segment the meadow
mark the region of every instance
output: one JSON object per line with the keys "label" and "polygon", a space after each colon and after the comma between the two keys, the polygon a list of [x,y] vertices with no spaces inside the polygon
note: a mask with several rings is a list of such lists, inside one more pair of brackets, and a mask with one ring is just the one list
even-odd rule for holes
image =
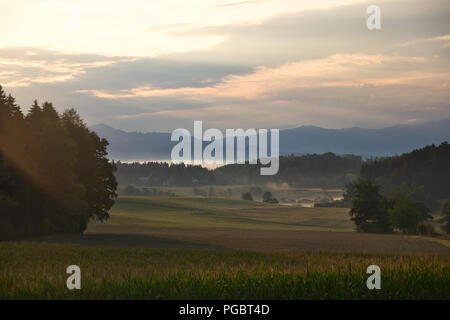
{"label": "meadow", "polygon": [[112,225],[149,227],[154,228],[209,229],[207,230],[230,229],[260,230],[315,230],[338,231],[353,231],[353,223],[349,220],[348,209],[342,208],[307,208],[276,204],[272,204],[253,201],[246,201],[237,199],[190,197],[160,197],[126,196],[119,199],[111,211],[111,218],[107,223]]}
{"label": "meadow", "polygon": [[[180,197],[155,197],[130,196],[119,198],[111,212],[111,218],[105,223],[91,223],[84,235],[58,235],[36,238],[23,242],[0,242],[0,299],[255,299],[450,299],[450,248],[447,241],[397,235],[365,234],[355,233],[346,208],[307,208],[234,199]],[[82,289],[71,291],[66,288],[66,267],[73,264],[80,265],[82,277]],[[373,264],[381,266],[382,290],[368,290],[366,268]]]}

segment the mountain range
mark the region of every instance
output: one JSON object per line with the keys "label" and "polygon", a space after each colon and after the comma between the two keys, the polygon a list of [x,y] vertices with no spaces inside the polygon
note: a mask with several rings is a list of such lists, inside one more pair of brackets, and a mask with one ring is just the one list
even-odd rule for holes
{"label": "mountain range", "polygon": [[[393,126],[380,129],[367,129],[356,127],[340,129],[330,129],[313,126],[302,126],[292,129],[280,130],[280,155],[301,155],[315,153],[319,154],[330,152],[337,154],[352,154],[359,155],[364,158],[396,155],[432,144],[439,144],[445,141],[450,141],[450,119],[433,122]],[[108,140],[110,144],[108,148],[109,158],[116,160],[126,161],[169,160],[172,148],[177,142],[170,141],[171,133],[151,132],[146,133],[138,132],[128,132],[117,129],[104,124],[99,124],[88,127],[97,133],[100,137]]]}

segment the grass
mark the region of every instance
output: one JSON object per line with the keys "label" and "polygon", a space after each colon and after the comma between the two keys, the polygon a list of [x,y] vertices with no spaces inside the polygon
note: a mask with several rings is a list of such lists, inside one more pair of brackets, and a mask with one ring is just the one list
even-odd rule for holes
{"label": "grass", "polygon": [[[0,298],[5,299],[215,299],[450,299],[450,255],[378,255],[322,253],[271,253],[218,250],[125,248],[86,246],[67,244],[39,244],[27,242],[0,243]],[[68,291],[65,284],[68,276],[65,272],[67,265],[76,264],[81,268],[81,290]],[[381,290],[368,290],[366,286],[366,269],[371,263],[381,267]]]}
{"label": "grass", "polygon": [[[224,229],[255,230],[310,230],[333,231],[351,231],[355,228],[348,215],[348,209],[340,208],[306,208],[233,199],[215,198],[152,197],[133,196],[119,197],[111,212],[111,218],[107,223],[111,225],[132,226],[155,228],[168,228],[213,230]],[[92,225],[90,230],[96,231],[97,225]]]}

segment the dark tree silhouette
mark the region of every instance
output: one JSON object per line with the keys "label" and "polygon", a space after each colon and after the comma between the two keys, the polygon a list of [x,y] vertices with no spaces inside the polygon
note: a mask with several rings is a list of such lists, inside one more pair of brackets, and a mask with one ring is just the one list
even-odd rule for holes
{"label": "dark tree silhouette", "polygon": [[380,185],[375,185],[371,182],[363,179],[358,179],[353,185],[354,193],[350,215],[355,223],[358,231],[361,232],[369,232],[384,233],[392,231],[391,225],[388,212],[389,206],[388,200],[380,194]]}
{"label": "dark tree silhouette", "polygon": [[253,198],[250,192],[244,192],[243,194],[242,192],[241,199],[245,200],[249,200],[252,201],[253,199]]}
{"label": "dark tree silhouette", "polygon": [[[361,157],[348,155],[342,156],[327,153],[322,155],[311,155],[280,157],[280,170],[275,176],[260,176],[260,165],[242,164],[232,164],[209,170],[198,165],[172,164],[154,162],[140,163],[117,163],[116,177],[120,185],[168,186],[227,185],[246,185],[250,184],[261,185],[270,182],[286,183],[294,187],[342,187],[358,175],[361,165]],[[262,195],[262,190],[255,187],[249,192],[258,197]]]}
{"label": "dark tree silhouette", "polygon": [[71,109],[60,115],[49,101],[40,106],[35,100],[25,118],[11,95],[6,96],[0,85],[0,239],[11,239],[43,234],[60,233],[78,233],[84,231],[90,219],[103,220],[108,218],[108,210],[112,207],[116,194],[117,183],[113,173],[115,166],[106,159],[107,141],[98,137],[95,133],[89,131],[75,110]]}
{"label": "dark tree silhouette", "polygon": [[430,195],[435,199],[444,199],[450,197],[450,143],[444,142],[438,146],[432,145],[397,156],[393,157],[372,159],[367,161],[362,165],[360,174],[362,178],[373,181],[373,182],[382,186],[385,193],[387,194],[399,188],[408,191],[413,189],[418,186],[423,186],[425,193]]}
{"label": "dark tree silhouette", "polygon": [[272,203],[279,203],[279,202],[276,198],[272,197],[272,193],[268,191],[266,193],[265,191],[262,197],[263,201],[263,202]]}
{"label": "dark tree silhouette", "polygon": [[392,202],[392,206],[388,210],[389,215],[392,222],[392,226],[400,231],[405,234],[417,234],[419,230],[418,229],[420,223],[429,217],[428,213],[424,215],[422,211],[422,207],[417,203],[412,202],[406,195],[402,194],[396,194],[396,195]]}

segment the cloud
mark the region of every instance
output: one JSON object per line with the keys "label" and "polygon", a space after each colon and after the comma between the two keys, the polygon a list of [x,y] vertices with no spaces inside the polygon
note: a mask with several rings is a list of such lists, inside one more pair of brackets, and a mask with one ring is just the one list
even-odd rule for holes
{"label": "cloud", "polygon": [[[78,91],[105,100],[122,101],[126,104],[130,100],[142,99],[151,104],[156,99],[165,99],[169,101],[180,101],[200,104],[195,107],[173,108],[125,114],[114,118],[127,122],[137,119],[145,119],[150,123],[162,118],[171,119],[177,123],[184,121],[185,125],[196,119],[201,119],[210,125],[226,128],[230,123],[239,124],[251,123],[250,127],[260,126],[267,127],[275,125],[280,127],[302,123],[306,120],[329,127],[331,122],[352,124],[364,122],[368,125],[404,122],[404,117],[426,117],[431,111],[436,116],[445,116],[449,111],[450,94],[448,87],[450,76],[450,70],[443,70],[439,72],[419,71],[431,62],[423,57],[399,56],[365,55],[335,55],[322,59],[286,63],[277,67],[261,67],[248,74],[227,76],[221,82],[203,87],[155,88],[151,86],[142,86],[126,90],[109,91],[93,90]],[[386,114],[391,115],[388,120]]]}
{"label": "cloud", "polygon": [[[408,41],[404,43],[401,44],[401,46],[409,48],[414,47],[418,49],[420,45],[423,48],[433,48],[437,52],[436,47],[436,43],[438,47],[438,48],[442,48],[445,49],[450,47],[450,35],[446,35],[438,36],[430,38],[416,40],[414,41]],[[448,53],[448,50],[445,52]]]}
{"label": "cloud", "polygon": [[446,0],[432,0],[426,3],[416,0],[385,1],[376,3],[381,7],[382,29],[378,31],[369,31],[366,26],[367,15],[366,10],[368,2],[295,12],[283,13],[255,23],[218,25],[171,31],[173,36],[211,36],[215,35],[224,37],[223,41],[205,51],[197,50],[180,54],[174,53],[167,56],[193,61],[209,61],[213,59],[236,64],[263,65],[277,65],[283,62],[322,58],[335,54],[361,53],[370,54],[393,52],[408,55],[411,51],[398,45],[405,42],[419,40],[446,35],[450,27],[450,8]]}
{"label": "cloud", "polygon": [[[411,68],[428,62],[424,57],[413,57],[353,54],[354,55],[335,55],[322,59],[286,63],[276,67],[259,67],[252,73],[241,75],[232,74],[226,77],[219,82],[199,87],[157,88],[149,85],[133,88],[128,90],[122,89],[115,92],[96,90],[82,90],[78,92],[90,93],[97,97],[111,99],[164,97],[175,96],[185,99],[195,100],[225,98],[256,100],[267,99],[281,91],[293,90],[303,88],[350,87],[359,87],[365,85],[374,86],[405,85],[427,79],[429,85],[431,80],[440,81],[449,77],[449,73],[435,73],[417,72]],[[390,69],[395,64],[397,72],[391,73]]]}
{"label": "cloud", "polygon": [[0,48],[0,82],[9,87],[28,86],[33,83],[67,82],[66,88],[89,89],[93,88],[111,90],[122,88],[132,88],[136,86],[149,84],[159,88],[174,88],[186,86],[203,87],[219,82],[224,77],[230,74],[241,74],[251,72],[252,67],[230,65],[218,63],[185,62],[159,58],[111,57],[92,54],[67,54],[52,50],[30,47]]}
{"label": "cloud", "polygon": [[34,83],[43,83],[62,82],[70,80],[86,72],[91,68],[104,67],[122,61],[129,61],[135,58],[115,57],[109,57],[92,54],[69,54],[47,49],[31,47],[8,47],[6,48],[0,48],[0,70],[4,70],[0,74],[0,82],[9,87],[15,87],[28,86]]}
{"label": "cloud", "polygon": [[261,0],[250,0],[248,1],[241,1],[233,2],[222,4],[218,4],[219,7],[227,7],[236,6],[252,4],[256,3],[260,3],[263,1]]}
{"label": "cloud", "polygon": [[114,91],[146,85],[151,85],[157,88],[201,87],[209,86],[219,82],[225,77],[231,74],[243,74],[252,72],[253,67],[229,65],[218,63],[196,63],[157,58],[111,57],[96,55],[85,55],[69,54],[47,49],[30,47],[0,48],[0,83],[17,98],[19,104],[27,108],[35,98],[39,101],[53,101],[60,112],[69,107],[75,107],[89,123],[102,122],[114,117],[132,113],[136,114],[162,110],[181,110],[187,108],[197,108],[206,106],[203,102],[182,101],[163,97],[155,98],[150,102],[145,99],[137,98],[126,102],[120,101],[105,100],[78,93],[83,90],[97,90]]}
{"label": "cloud", "polygon": [[153,32],[160,32],[165,33],[173,31],[182,30],[192,27],[193,25],[192,23],[180,22],[181,23],[163,24],[157,25],[153,25],[144,29],[144,32],[152,33]]}
{"label": "cloud", "polygon": [[119,56],[147,57],[176,52],[184,52],[196,49],[205,49],[223,40],[220,36],[209,37],[189,35],[182,37],[172,37],[165,32],[146,32],[154,26],[169,25],[174,26],[181,23],[194,24],[198,26],[225,25],[260,22],[277,14],[327,6],[332,6],[348,3],[360,2],[363,0],[325,0],[305,1],[289,0],[263,1],[249,5],[237,5],[225,7],[218,6],[216,0],[171,0],[159,1],[137,0],[122,1],[98,0],[79,0],[75,1],[61,0],[15,0],[7,2],[0,2],[0,30],[9,30],[1,35],[0,46],[5,47],[29,45],[30,46],[47,47],[80,53],[89,52]]}

